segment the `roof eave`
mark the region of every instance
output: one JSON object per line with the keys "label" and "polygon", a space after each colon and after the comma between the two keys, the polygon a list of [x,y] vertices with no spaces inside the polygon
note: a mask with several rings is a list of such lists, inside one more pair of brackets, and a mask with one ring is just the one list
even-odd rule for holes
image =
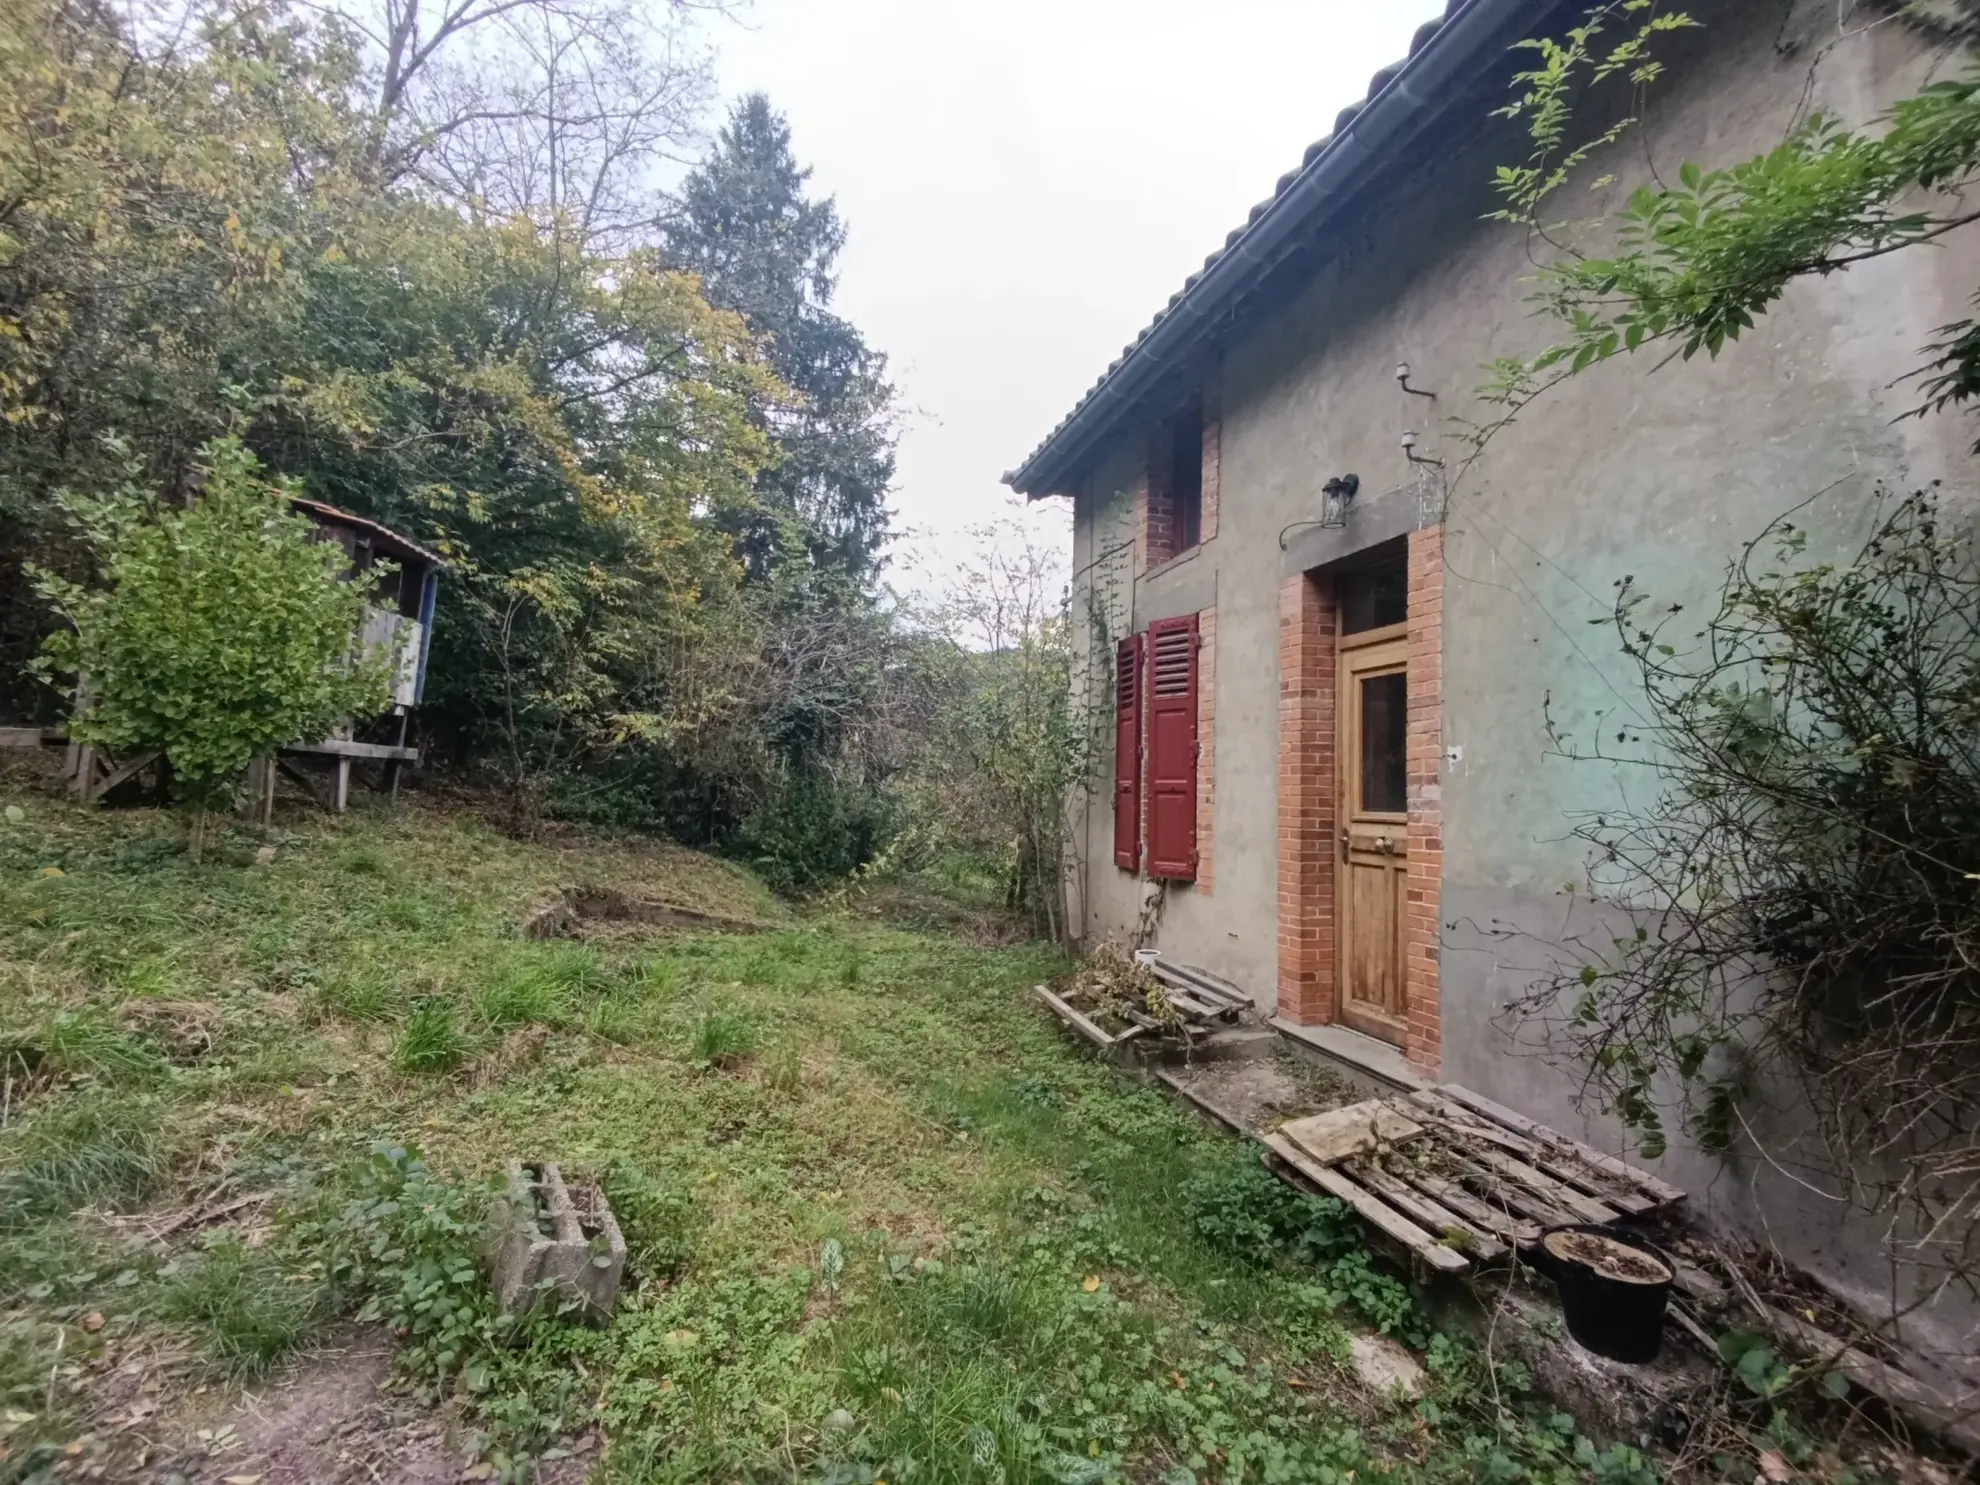
{"label": "roof eave", "polygon": [[1505,50],[1541,15],[1553,7],[1549,0],[1472,0],[1447,18],[1432,37],[1362,107],[1290,184],[1221,251],[1020,467],[1003,475],[1003,483],[1034,500],[1063,492],[1100,443],[1116,430],[1118,417],[1200,347],[1205,322],[1229,313],[1281,258],[1290,239],[1313,228],[1366,181],[1366,173],[1397,140],[1415,136],[1465,90],[1452,85],[1468,80],[1481,56]]}

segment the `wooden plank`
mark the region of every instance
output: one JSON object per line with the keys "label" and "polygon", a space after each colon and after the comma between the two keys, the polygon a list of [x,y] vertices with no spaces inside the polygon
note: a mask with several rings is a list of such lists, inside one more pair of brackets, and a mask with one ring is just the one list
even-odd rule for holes
{"label": "wooden plank", "polygon": [[1423,1127],[1383,1100],[1371,1100],[1287,1122],[1279,1132],[1299,1145],[1308,1157],[1326,1166],[1387,1144],[1392,1144],[1421,1135]]}
{"label": "wooden plank", "polygon": [[301,744],[285,747],[282,752],[288,755],[309,755],[378,761],[418,762],[420,754],[418,748],[359,742],[341,739],[326,739],[313,744]]}
{"label": "wooden plank", "polygon": [[0,727],[0,748],[39,749],[43,742],[42,730],[38,728],[12,727]]}
{"label": "wooden plank", "polygon": [[160,751],[154,750],[141,754],[131,762],[118,767],[99,782],[90,786],[86,792],[86,798],[100,799],[110,791],[135,776],[158,759]]}
{"label": "wooden plank", "polygon": [[1411,1102],[1434,1123],[1459,1135],[1477,1138],[1497,1145],[1524,1162],[1577,1189],[1632,1215],[1657,1210],[1662,1204],[1607,1173],[1587,1168],[1569,1153],[1489,1123],[1428,1089],[1409,1094]]}
{"label": "wooden plank", "polygon": [[1281,1132],[1264,1136],[1263,1143],[1302,1176],[1329,1195],[1336,1197],[1376,1228],[1433,1267],[1448,1272],[1463,1272],[1471,1266],[1469,1261],[1369,1191],[1330,1168],[1314,1161]]}
{"label": "wooden plank", "polygon": [[1252,1000],[1232,984],[1195,967],[1173,963],[1158,959],[1149,966],[1154,974],[1168,984],[1183,986],[1210,1000],[1221,1002],[1240,1010],[1252,1008]]}
{"label": "wooden plank", "polygon": [[1535,1192],[1555,1207],[1573,1213],[1577,1221],[1603,1223],[1616,1221],[1621,1215],[1615,1208],[1596,1198],[1585,1195],[1543,1173],[1532,1166],[1496,1151],[1475,1151],[1472,1156],[1479,1164]]}
{"label": "wooden plank", "polygon": [[1435,1090],[1469,1109],[1505,1127],[1547,1144],[1562,1146],[1598,1170],[1632,1184],[1665,1205],[1684,1200],[1685,1193],[1648,1172],[1572,1139],[1458,1085],[1442,1084]]}
{"label": "wooden plank", "polygon": [[1576,1214],[1557,1208],[1534,1192],[1515,1182],[1495,1174],[1467,1158],[1454,1158],[1460,1178],[1488,1204],[1502,1207],[1544,1227],[1571,1225],[1582,1220]]}
{"label": "wooden plank", "polygon": [[1179,989],[1172,988],[1164,992],[1170,1001],[1178,1010],[1203,1020],[1215,1020],[1229,1018],[1235,1014],[1234,1008],[1216,1004]]}
{"label": "wooden plank", "polygon": [[1779,1339],[1792,1348],[1838,1372],[1926,1428],[1942,1436],[1980,1457],[1980,1421],[1975,1404],[1962,1405],[1937,1389],[1791,1315],[1771,1306],[1762,1306],[1766,1321]]}
{"label": "wooden plank", "polygon": [[1173,1026],[1141,1010],[1131,1007],[1124,1007],[1121,1013],[1144,1030],[1158,1034],[1182,1033],[1186,1038],[1209,1035],[1208,1029],[1185,1018],[1179,1018]]}
{"label": "wooden plank", "polygon": [[1401,1179],[1467,1220],[1471,1225],[1521,1247],[1529,1247],[1538,1242],[1541,1227],[1538,1223],[1521,1219],[1482,1200],[1453,1181],[1405,1167],[1399,1172]]}
{"label": "wooden plank", "polygon": [[1466,1245],[1454,1249],[1481,1262],[1491,1262],[1505,1255],[1506,1246],[1449,1208],[1416,1191],[1388,1172],[1368,1162],[1353,1159],[1340,1167],[1343,1174],[1365,1186],[1407,1216],[1442,1238],[1453,1230],[1466,1236]]}
{"label": "wooden plank", "polygon": [[1097,1025],[1043,985],[1036,985],[1033,992],[1065,1022],[1102,1049],[1110,1047],[1115,1039]]}

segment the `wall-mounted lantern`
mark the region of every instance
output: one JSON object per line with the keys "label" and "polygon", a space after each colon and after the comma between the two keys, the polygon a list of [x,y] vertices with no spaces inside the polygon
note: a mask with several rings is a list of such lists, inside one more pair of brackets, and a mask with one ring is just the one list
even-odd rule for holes
{"label": "wall-mounted lantern", "polygon": [[1323,528],[1338,529],[1345,526],[1349,509],[1359,489],[1360,481],[1357,475],[1351,473],[1331,478],[1322,488],[1323,501],[1321,514],[1317,524]]}

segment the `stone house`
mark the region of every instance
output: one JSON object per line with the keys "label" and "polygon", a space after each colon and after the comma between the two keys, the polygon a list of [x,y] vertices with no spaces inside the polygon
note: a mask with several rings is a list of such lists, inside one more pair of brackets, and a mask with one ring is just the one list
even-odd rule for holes
{"label": "stone house", "polygon": [[[1980,265],[1972,231],[1794,289],[1754,332],[1716,358],[1657,368],[1646,355],[1600,365],[1536,403],[1473,458],[1462,431],[1493,416],[1474,391],[1493,357],[1535,354],[1553,335],[1532,313],[1529,246],[1521,230],[1492,220],[1494,168],[1526,158],[1518,126],[1498,119],[1524,37],[1559,33],[1586,9],[1534,0],[1453,0],[1209,258],[1006,482],[1029,497],[1071,499],[1079,704],[1115,722],[1077,812],[1066,912],[1086,938],[1139,939],[1240,985],[1291,1041],[1377,1080],[1448,1079],[1617,1152],[1623,1133],[1577,1107],[1575,1072],[1522,1040],[1501,1014],[1586,907],[1587,861],[1570,823],[1630,789],[1617,770],[1560,757],[1547,725],[1584,736],[1627,715],[1636,678],[1603,621],[1626,574],[1659,600],[1710,605],[1737,550],[1793,505],[1838,550],[1854,550],[1879,517],[1873,491],[1965,478],[1973,429],[1956,417],[1902,421],[1916,394],[1903,380],[1937,327],[1963,317]],[[1811,107],[1860,125],[1955,61],[1872,5],[1687,0],[1703,29],[1672,39],[1669,73],[1644,96],[1640,123],[1592,173],[1614,172],[1586,214],[1613,210],[1650,169],[1740,161],[1769,149]],[[1785,1101],[1754,1151],[1710,1157],[1676,1139],[1656,1168],[1710,1221],[1775,1240],[1799,1264],[1881,1308],[1893,1280],[1878,1238],[1824,1196],[1820,1151]],[[1942,1347],[1974,1349],[1950,1302],[1917,1320]]]}

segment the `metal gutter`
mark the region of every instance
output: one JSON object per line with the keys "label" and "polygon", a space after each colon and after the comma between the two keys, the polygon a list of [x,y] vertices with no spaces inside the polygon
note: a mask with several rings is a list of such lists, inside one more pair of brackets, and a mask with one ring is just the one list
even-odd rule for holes
{"label": "metal gutter", "polygon": [[1004,475],[1003,483],[1034,498],[1060,492],[1052,486],[1113,429],[1115,410],[1130,405],[1195,346],[1204,322],[1231,309],[1281,259],[1290,240],[1313,225],[1366,178],[1392,145],[1421,131],[1476,75],[1483,57],[1506,49],[1555,6],[1548,0],[1469,0],[1369,99],[1310,164],[1213,260],[1019,468]]}

